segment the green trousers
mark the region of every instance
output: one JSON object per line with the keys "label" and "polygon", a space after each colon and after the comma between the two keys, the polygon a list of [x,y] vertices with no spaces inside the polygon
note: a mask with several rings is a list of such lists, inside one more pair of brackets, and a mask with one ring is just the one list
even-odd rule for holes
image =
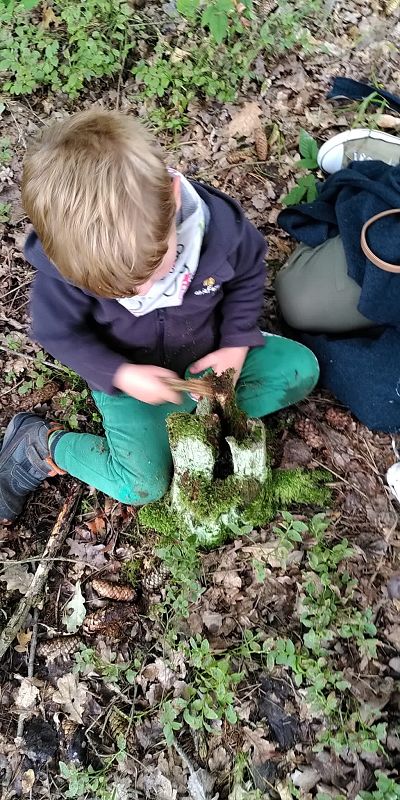
{"label": "green trousers", "polygon": [[[102,415],[105,437],[84,433],[66,433],[58,439],[53,456],[58,466],[77,478],[116,499],[127,504],[142,505],[162,497],[168,489],[172,474],[172,461],[166,426],[166,416],[177,411],[192,412],[197,403],[186,394],[181,405],[163,404],[156,406],[144,403],[122,393],[111,395],[96,391],[92,395]],[[283,337],[265,334],[265,344],[249,351],[236,388],[238,404],[249,417],[261,417],[302,400],[313,388],[318,380],[319,370],[316,358],[305,346]]]}

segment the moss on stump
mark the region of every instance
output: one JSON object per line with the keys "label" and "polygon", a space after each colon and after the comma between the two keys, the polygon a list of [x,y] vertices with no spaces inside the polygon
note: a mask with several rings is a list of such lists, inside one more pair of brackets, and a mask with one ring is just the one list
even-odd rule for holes
{"label": "moss on stump", "polygon": [[[289,470],[271,470],[264,424],[259,420],[247,419],[237,407],[234,398],[232,372],[219,378],[212,376],[215,400],[200,400],[194,414],[180,413],[171,414],[167,421],[168,432],[174,466],[174,474],[170,491],[162,500],[142,507],[139,512],[140,523],[161,533],[172,535],[177,529],[196,535],[200,546],[208,548],[220,545],[232,534],[232,527],[245,523],[260,526],[270,521],[280,509],[296,504],[325,506],[329,502],[330,492],[324,485],[329,475],[323,471]],[[222,453],[230,468],[229,474],[222,478],[216,476],[216,464]]]}

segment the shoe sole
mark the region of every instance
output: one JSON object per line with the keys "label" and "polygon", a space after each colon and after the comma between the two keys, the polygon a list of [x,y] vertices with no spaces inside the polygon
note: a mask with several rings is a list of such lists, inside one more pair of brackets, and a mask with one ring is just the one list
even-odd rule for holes
{"label": "shoe sole", "polygon": [[[30,414],[26,412],[20,412],[14,416],[6,428],[0,451],[0,471],[5,461],[9,458],[14,446],[12,440],[15,434],[20,428],[24,421]],[[5,518],[1,520],[1,524],[9,524],[18,518],[20,511],[11,517]]]}
{"label": "shoe sole", "polygon": [[319,150],[317,156],[317,161],[321,169],[324,169],[323,162],[325,157],[336,147],[347,142],[362,139],[370,138],[400,145],[400,137],[395,136],[384,132],[368,129],[361,129],[354,129],[338,134],[323,144]]}
{"label": "shoe sole", "polygon": [[0,470],[4,460],[7,459],[12,448],[8,448],[8,443],[19,429],[24,421],[27,417],[26,412],[21,412],[15,415],[8,425],[5,431],[4,437],[1,445],[0,458]]}

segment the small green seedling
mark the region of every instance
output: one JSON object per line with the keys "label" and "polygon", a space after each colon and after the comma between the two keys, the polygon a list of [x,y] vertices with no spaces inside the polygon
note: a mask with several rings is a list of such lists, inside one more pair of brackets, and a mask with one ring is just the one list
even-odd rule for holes
{"label": "small green seedling", "polygon": [[[312,172],[300,178],[295,186],[282,200],[283,205],[288,206],[295,205],[303,201],[311,202],[317,198],[317,179]],[[296,166],[306,170],[314,170],[318,169],[317,155],[318,151],[318,145],[315,139],[309,134],[305,130],[301,129],[299,139],[299,149],[302,157],[296,164]]]}

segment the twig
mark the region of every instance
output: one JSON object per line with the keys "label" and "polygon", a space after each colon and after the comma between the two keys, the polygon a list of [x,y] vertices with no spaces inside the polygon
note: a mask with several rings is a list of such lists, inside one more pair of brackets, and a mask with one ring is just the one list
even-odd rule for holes
{"label": "twig", "polygon": [[27,324],[23,324],[11,318],[7,317],[3,315],[0,315],[0,322],[8,325],[16,330],[21,331],[26,331],[26,330],[28,326]]}
{"label": "twig", "polygon": [[2,658],[25,622],[30,609],[38,604],[54,558],[62,546],[67,535],[75,513],[76,507],[82,492],[82,486],[74,484],[67,497],[57,519],[49,538],[43,554],[43,559],[39,564],[26,595],[22,598],[15,611],[0,635],[0,659]]}
{"label": "twig", "polygon": [[[28,678],[32,678],[34,673],[34,665],[37,641],[38,625],[38,610],[36,607],[33,613],[32,636],[30,644],[29,658],[27,676]],[[25,710],[20,713],[18,722],[16,737],[22,737],[23,733],[24,723],[28,712]]]}
{"label": "twig", "polygon": [[172,389],[179,391],[185,391],[191,393],[198,394],[210,398],[214,397],[215,393],[214,389],[206,379],[196,378],[185,380],[177,378],[166,378],[162,380]]}
{"label": "twig", "polygon": [[314,458],[313,461],[315,464],[321,467],[329,472],[336,477],[342,482],[347,485],[352,489],[362,496],[365,500],[369,501],[370,498],[355,485],[353,484],[341,475],[333,470],[323,463]]}
{"label": "twig", "polygon": [[[3,346],[0,346],[0,351],[8,353],[12,355],[18,356],[24,359],[35,362],[37,357],[26,353],[24,353],[19,350],[14,350],[10,348]],[[59,372],[68,373],[68,369],[64,367],[48,361],[44,360],[39,363]]]}

